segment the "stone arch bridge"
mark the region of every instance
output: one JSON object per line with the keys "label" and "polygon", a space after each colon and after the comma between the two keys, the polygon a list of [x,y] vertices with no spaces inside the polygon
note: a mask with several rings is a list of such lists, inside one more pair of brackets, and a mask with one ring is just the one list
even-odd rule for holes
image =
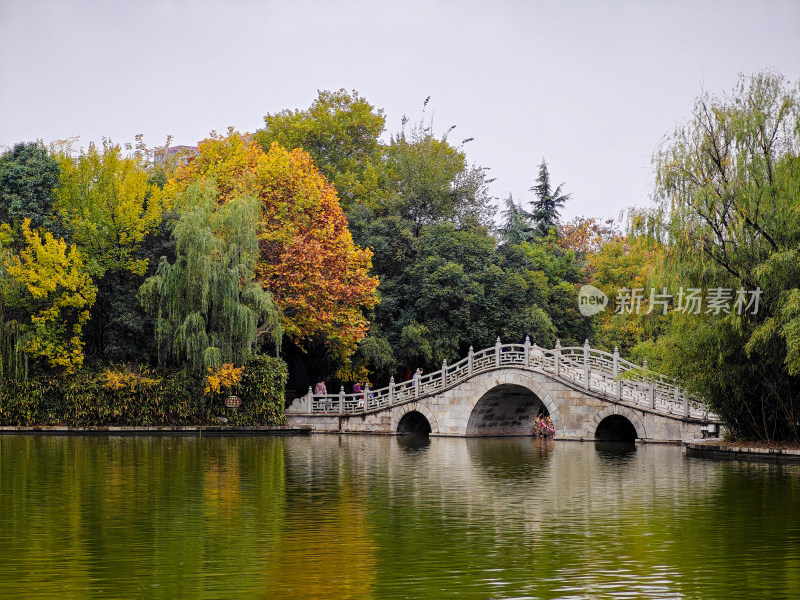
{"label": "stone arch bridge", "polygon": [[389,386],[356,394],[313,395],[311,388],[307,395],[297,399],[285,410],[291,426],[311,425],[313,430],[322,432],[405,433],[426,433],[444,436],[475,436],[532,435],[535,416],[546,413],[551,417],[556,439],[589,440],[618,439],[675,442],[701,437],[705,432],[718,429],[718,419],[671,380],[648,369],[646,364],[639,366],[620,358],[618,352],[610,353],[591,348],[588,342],[582,347],[560,347],[559,342],[553,350],[538,347],[527,339],[524,344],[502,344],[499,338],[494,346],[474,353],[471,348],[467,357],[452,365],[444,363],[441,370],[400,383],[390,382]]}

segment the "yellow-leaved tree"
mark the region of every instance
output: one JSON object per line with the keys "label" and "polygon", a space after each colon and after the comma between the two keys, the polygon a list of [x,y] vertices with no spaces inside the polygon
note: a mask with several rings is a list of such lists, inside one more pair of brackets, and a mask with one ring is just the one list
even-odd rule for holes
{"label": "yellow-leaved tree", "polygon": [[100,151],[93,143],[88,150],[77,155],[63,153],[58,156],[61,168],[61,184],[57,191],[57,210],[63,215],[74,242],[87,258],[87,270],[94,276],[102,276],[109,271],[126,271],[143,276],[148,266],[148,259],[136,257],[136,252],[147,235],[161,224],[162,214],[161,190],[151,179],[141,157],[124,156],[119,146],[106,141]]}
{"label": "yellow-leaved tree", "polygon": [[[73,373],[84,363],[82,330],[89,317],[89,310],[94,302],[97,290],[85,268],[83,260],[75,245],[68,246],[64,240],[55,238],[48,231],[43,234],[30,228],[30,219],[25,219],[21,228],[26,243],[18,254],[6,252],[3,263],[2,300],[3,326],[6,331],[16,331],[20,348],[30,357],[42,359],[51,367],[63,368],[69,373]],[[6,317],[19,316],[13,324]]]}
{"label": "yellow-leaved tree", "polygon": [[[88,354],[117,360],[141,356],[141,339],[146,330],[146,317],[136,301],[136,291],[143,281],[149,266],[148,252],[142,249],[143,244],[158,241],[164,210],[161,191],[156,176],[139,144],[135,152],[125,152],[117,145],[105,141],[101,147],[90,145],[88,149],[75,154],[66,147],[57,152],[61,173],[61,180],[56,192],[55,208],[61,219],[65,233],[83,255],[86,269],[98,286],[97,299],[91,311],[91,322],[85,331],[86,350]],[[161,254],[151,253],[157,259]]]}

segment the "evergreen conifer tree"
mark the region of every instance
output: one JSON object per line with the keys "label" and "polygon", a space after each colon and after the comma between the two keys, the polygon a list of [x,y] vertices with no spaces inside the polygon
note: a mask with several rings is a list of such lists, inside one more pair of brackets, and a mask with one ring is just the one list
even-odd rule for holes
{"label": "evergreen conifer tree", "polygon": [[533,210],[532,215],[536,225],[536,230],[539,236],[545,237],[551,229],[558,225],[560,217],[560,212],[571,195],[562,193],[563,182],[552,192],[547,164],[543,158],[539,168],[539,174],[536,184],[529,189],[536,194],[537,198],[533,203]]}

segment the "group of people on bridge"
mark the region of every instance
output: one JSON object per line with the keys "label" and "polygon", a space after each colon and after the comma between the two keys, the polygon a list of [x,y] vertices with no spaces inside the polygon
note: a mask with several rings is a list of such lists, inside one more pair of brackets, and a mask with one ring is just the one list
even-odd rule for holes
{"label": "group of people on bridge", "polygon": [[[325,380],[320,380],[315,386],[313,392],[315,396],[327,396],[328,394]],[[352,394],[365,394],[365,391],[360,380],[352,385]],[[424,369],[418,368],[409,380],[409,385],[414,385],[421,376]],[[366,399],[364,395],[358,399],[362,400]]]}
{"label": "group of people on bridge", "polygon": [[[362,386],[361,381],[352,384],[352,393],[357,395],[358,405],[359,408],[363,408],[366,398],[366,392]],[[327,396],[328,394],[326,385],[324,380],[320,380],[314,387],[314,395],[321,396]],[[375,395],[370,394],[370,398]],[[330,401],[327,398],[326,401]]]}
{"label": "group of people on bridge", "polygon": [[[314,395],[324,396],[328,394],[325,382],[322,380],[315,385],[314,390]],[[352,394],[360,394],[364,392],[361,382],[357,382],[352,385]]]}

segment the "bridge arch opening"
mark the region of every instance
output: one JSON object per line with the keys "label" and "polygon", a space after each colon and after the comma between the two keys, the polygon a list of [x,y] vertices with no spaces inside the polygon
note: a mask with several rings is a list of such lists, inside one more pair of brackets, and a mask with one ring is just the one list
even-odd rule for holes
{"label": "bridge arch opening", "polygon": [[423,414],[416,410],[412,410],[405,414],[400,420],[398,424],[397,433],[404,435],[429,435],[431,432],[431,426],[429,421]]}
{"label": "bridge arch opening", "polygon": [[471,436],[530,436],[534,434],[534,425],[537,416],[544,418],[549,416],[547,409],[539,398],[527,388],[519,385],[511,384],[501,384],[491,389],[480,398],[473,408],[467,424],[466,435]]}
{"label": "bridge arch opening", "polygon": [[635,426],[625,416],[614,414],[603,419],[598,425],[595,432],[595,439],[601,441],[629,442],[633,442],[638,438]]}

